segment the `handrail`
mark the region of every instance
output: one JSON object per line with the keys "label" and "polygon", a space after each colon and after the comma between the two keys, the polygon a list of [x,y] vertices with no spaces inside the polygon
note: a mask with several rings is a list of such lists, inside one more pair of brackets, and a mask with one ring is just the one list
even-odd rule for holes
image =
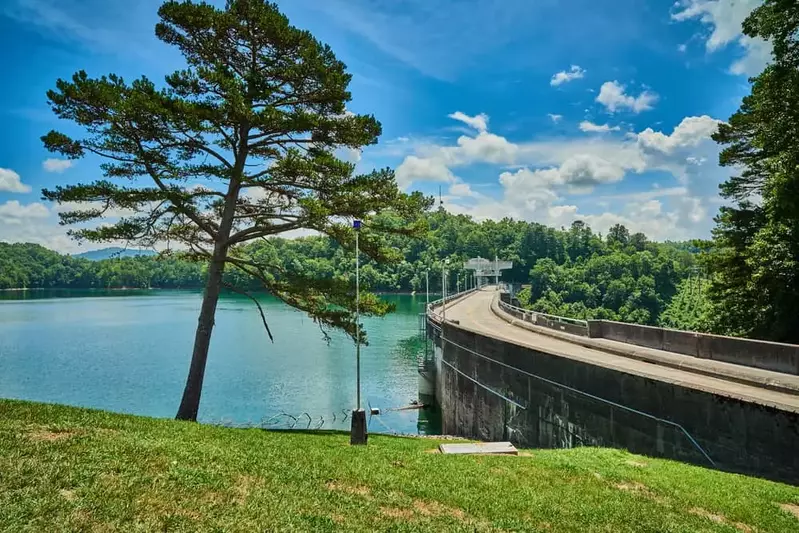
{"label": "handrail", "polygon": [[588,322],[585,320],[548,314],[518,307],[504,302],[500,300],[499,303],[500,307],[506,307],[525,314],[532,314],[545,317],[556,322],[563,322],[584,327],[588,327]]}
{"label": "handrail", "polygon": [[466,290],[462,291],[449,295],[445,298],[441,298],[437,300],[428,303],[426,307],[426,313],[428,316],[432,315],[437,317],[441,317],[440,313],[433,312],[433,308],[439,305],[443,302],[447,302],[478,290],[477,288],[473,288]]}

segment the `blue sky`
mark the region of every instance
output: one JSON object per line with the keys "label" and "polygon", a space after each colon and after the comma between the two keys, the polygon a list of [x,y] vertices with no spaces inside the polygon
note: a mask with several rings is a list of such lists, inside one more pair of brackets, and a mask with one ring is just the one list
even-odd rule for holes
{"label": "blue sky", "polygon": [[[740,23],[760,0],[525,0],[288,0],[277,2],[295,26],[307,29],[332,47],[353,74],[351,111],[374,114],[384,125],[380,143],[352,156],[361,172],[386,165],[396,169],[401,187],[436,194],[442,189],[446,208],[482,219],[510,216],[560,227],[580,218],[602,232],[616,222],[660,240],[708,237],[720,204],[718,185],[731,171],[717,167],[718,147],[709,138],[719,122],[727,119],[748,91],[747,76],[759,73],[769,56],[769,45],[740,35]],[[6,81],[0,88],[0,240],[36,242],[68,253],[78,249],[57,223],[58,207],[41,200],[40,189],[58,184],[92,180],[99,176],[96,161],[63,162],[44,151],[39,137],[53,128],[71,130],[48,111],[45,94],[57,80],[84,68],[92,77],[113,72],[131,79],[143,74],[155,80],[182,66],[181,56],[153,36],[158,0],[5,0],[0,8],[0,45],[5,52]]]}

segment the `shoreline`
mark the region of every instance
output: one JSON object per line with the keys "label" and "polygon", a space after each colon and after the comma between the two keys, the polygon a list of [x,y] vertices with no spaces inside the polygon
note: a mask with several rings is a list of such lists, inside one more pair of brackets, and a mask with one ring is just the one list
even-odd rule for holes
{"label": "shoreline", "polygon": [[[196,287],[110,287],[106,288],[100,287],[88,287],[84,288],[78,287],[51,287],[7,288],[0,288],[0,293],[5,292],[29,292],[52,291],[118,291],[122,292],[127,291],[157,291],[161,290],[168,291],[202,291],[204,287]],[[380,296],[411,296],[420,297],[424,296],[424,292],[398,291],[374,291],[373,294]],[[440,296],[440,293],[430,293],[430,296]],[[262,293],[266,291],[253,291],[257,293]],[[226,290],[222,292],[231,292]]]}

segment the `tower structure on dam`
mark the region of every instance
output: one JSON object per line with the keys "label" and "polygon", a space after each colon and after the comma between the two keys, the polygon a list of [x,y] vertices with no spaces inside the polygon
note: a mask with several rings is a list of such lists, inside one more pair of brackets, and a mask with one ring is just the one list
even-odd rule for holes
{"label": "tower structure on dam", "polygon": [[501,261],[496,256],[494,260],[478,257],[470,259],[464,263],[464,269],[473,271],[476,282],[476,287],[481,287],[489,283],[493,282],[498,284],[503,270],[508,270],[514,267],[512,261]]}

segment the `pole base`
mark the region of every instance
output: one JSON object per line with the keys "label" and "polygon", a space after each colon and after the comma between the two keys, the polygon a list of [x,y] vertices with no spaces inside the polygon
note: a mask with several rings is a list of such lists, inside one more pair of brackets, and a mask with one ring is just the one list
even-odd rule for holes
{"label": "pole base", "polygon": [[351,434],[350,445],[366,445],[368,437],[367,429],[366,414],[364,409],[352,410],[351,417]]}

